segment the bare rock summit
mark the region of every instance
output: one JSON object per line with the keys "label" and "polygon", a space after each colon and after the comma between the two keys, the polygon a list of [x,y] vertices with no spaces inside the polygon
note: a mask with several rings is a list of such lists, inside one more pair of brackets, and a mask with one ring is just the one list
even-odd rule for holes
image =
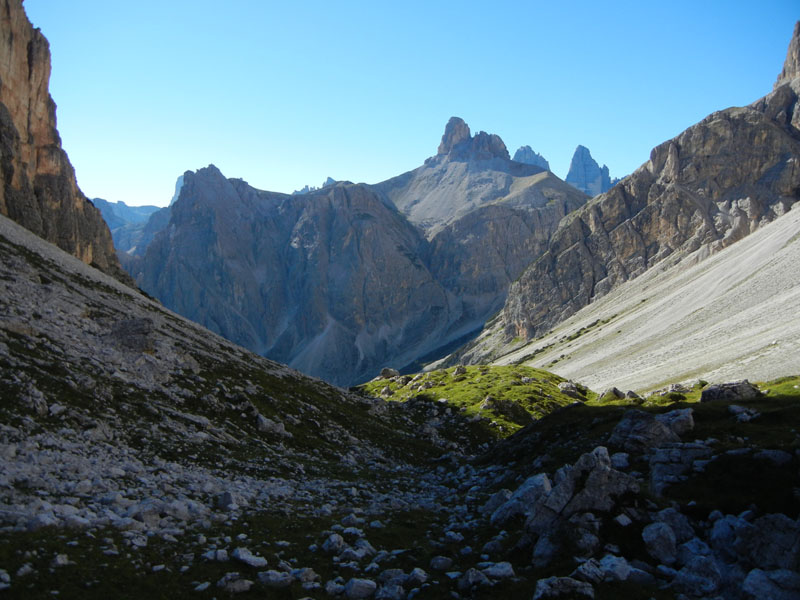
{"label": "bare rock summit", "polygon": [[788,48],[787,55],[783,68],[774,86],[773,90],[777,90],[778,88],[796,78],[800,77],[800,20],[795,25],[791,41]]}
{"label": "bare rock summit", "polygon": [[509,160],[510,156],[504,143],[498,135],[481,131],[473,137],[467,124],[460,117],[451,117],[447,124],[436,155],[448,155],[452,159],[465,159],[490,160],[494,158]]}
{"label": "bare rock summit", "polygon": [[517,162],[538,166],[549,171],[550,167],[549,163],[544,156],[534,151],[528,144],[519,148],[515,153],[512,159]]}

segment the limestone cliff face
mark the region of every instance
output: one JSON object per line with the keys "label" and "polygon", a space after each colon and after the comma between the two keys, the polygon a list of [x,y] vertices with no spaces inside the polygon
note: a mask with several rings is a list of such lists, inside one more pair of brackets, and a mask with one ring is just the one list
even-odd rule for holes
{"label": "limestone cliff face", "polygon": [[[511,288],[502,316],[507,337],[533,338],[619,284],[638,275],[670,255],[680,257],[696,250],[711,253],[737,241],[761,226],[784,214],[800,197],[800,109],[798,105],[800,79],[794,78],[749,107],[727,109],[713,114],[652,151],[650,160],[611,190],[599,196],[562,222],[547,250]],[[790,51],[784,73],[793,73],[794,54]],[[796,28],[792,44],[796,46],[800,29]]]}
{"label": "limestone cliff face", "polygon": [[427,159],[421,167],[371,187],[392,203],[431,239],[445,227],[475,210],[490,203],[514,201],[529,207],[540,208],[551,202],[583,203],[585,196],[539,166],[510,160],[508,151],[500,136],[481,132],[472,137],[468,125],[459,117],[452,117],[447,124],[436,156]]}
{"label": "limestone cliff face", "polygon": [[436,281],[423,261],[426,242],[416,229],[365,185],[339,184],[298,197],[256,190],[240,180],[227,180],[214,166],[185,174],[180,197],[172,207],[171,222],[150,244],[136,274],[137,283],[170,308],[263,355],[339,384],[350,384],[370,378],[389,363],[400,366],[446,342],[451,324],[460,320],[461,304]]}
{"label": "limestone cliff face", "polygon": [[109,231],[99,212],[78,189],[73,169],[63,149],[56,128],[56,107],[48,91],[50,68],[49,44],[39,30],[32,27],[19,0],[0,0],[0,213],[11,218],[41,237],[83,260],[116,277],[129,282],[128,276],[120,268]]}
{"label": "limestone cliff face", "polygon": [[551,235],[556,229],[561,218],[582,205],[580,201],[565,199],[536,210],[500,203],[483,206],[448,225],[430,241],[430,269],[439,282],[462,302],[464,309],[464,321],[470,320],[471,328],[480,326],[503,306],[509,285],[520,276],[531,261],[545,251]]}

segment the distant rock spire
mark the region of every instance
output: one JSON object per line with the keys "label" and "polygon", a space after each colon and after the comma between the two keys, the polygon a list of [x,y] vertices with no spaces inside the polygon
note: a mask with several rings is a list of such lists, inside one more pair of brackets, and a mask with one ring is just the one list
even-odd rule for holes
{"label": "distant rock spire", "polygon": [[588,148],[579,145],[576,149],[571,161],[570,168],[565,180],[568,183],[592,197],[609,190],[612,185],[610,178],[608,167],[605,165],[601,168],[597,162],[593,159]]}
{"label": "distant rock spire", "polygon": [[550,169],[549,163],[540,153],[535,152],[530,146],[526,145],[519,148],[514,155],[513,160],[517,162],[538,166],[549,171]]}
{"label": "distant rock spire", "polygon": [[447,124],[438,149],[437,156],[446,155],[453,159],[462,160],[489,160],[495,158],[510,160],[510,156],[504,143],[499,136],[481,131],[474,136],[471,136],[469,126],[460,117],[451,117]]}
{"label": "distant rock spire", "polygon": [[453,116],[449,120],[446,126],[437,154],[448,154],[459,144],[465,141],[471,141],[471,136],[470,129],[463,119]]}
{"label": "distant rock spire", "polygon": [[796,78],[800,77],[800,20],[795,25],[791,41],[790,41],[785,62],[782,70],[774,86],[774,90]]}

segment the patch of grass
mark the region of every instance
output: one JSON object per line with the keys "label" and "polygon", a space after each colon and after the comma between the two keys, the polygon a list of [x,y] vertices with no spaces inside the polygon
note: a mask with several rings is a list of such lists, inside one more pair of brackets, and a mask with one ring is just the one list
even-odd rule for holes
{"label": "patch of grass", "polygon": [[[577,400],[561,391],[557,386],[566,379],[536,368],[513,365],[509,366],[480,366],[458,367],[433,371],[413,377],[403,376],[390,379],[377,379],[360,386],[365,394],[384,397],[401,403],[420,398],[438,402],[461,413],[468,418],[482,418],[494,423],[494,427],[499,437],[506,437],[529,423]],[[586,388],[580,388],[582,392],[581,400],[587,401],[597,396]]]}

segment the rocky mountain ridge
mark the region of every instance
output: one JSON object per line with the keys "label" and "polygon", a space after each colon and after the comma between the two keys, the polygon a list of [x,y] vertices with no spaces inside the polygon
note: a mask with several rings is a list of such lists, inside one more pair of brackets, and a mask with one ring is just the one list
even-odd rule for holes
{"label": "rocky mountain ridge", "polygon": [[652,151],[649,161],[605,194],[599,195],[564,221],[553,236],[549,248],[512,287],[502,316],[506,336],[532,339],[628,279],[635,278],[668,256],[684,256],[701,248],[710,254],[739,240],[761,226],[783,215],[800,197],[800,169],[796,166],[800,151],[797,103],[800,80],[794,79],[748,107],[727,109],[713,114]]}
{"label": "rocky mountain ridge", "polygon": [[173,309],[258,352],[345,384],[378,371],[390,355],[411,362],[413,350],[431,352],[435,339],[445,339],[449,327],[459,319],[463,305],[437,282],[423,263],[424,240],[406,220],[363,185],[341,184],[296,197],[256,190],[240,180],[227,180],[214,166],[185,174],[180,199],[172,206],[169,226],[153,240],[136,268],[136,279],[140,286]]}
{"label": "rocky mountain ridge", "polygon": [[49,44],[40,31],[30,24],[20,2],[16,0],[4,0],[0,6],[0,46],[2,50],[0,61],[0,214],[8,216],[33,232],[83,260],[125,281],[131,280],[120,266],[115,253],[110,233],[100,213],[86,198],[78,188],[72,166],[62,147],[56,127],[56,106],[48,91],[50,72]]}
{"label": "rocky mountain ridge", "polygon": [[[717,381],[740,377],[766,381],[798,370],[796,341],[800,333],[800,274],[794,267],[800,259],[800,206],[796,205],[789,213],[767,224],[740,241],[707,258],[701,250],[682,259],[667,258],[638,277],[628,281],[588,305],[535,340],[506,342],[500,329],[488,327],[477,339],[475,347],[465,351],[462,360],[469,362],[526,365],[543,368],[598,390],[614,385],[637,390],[649,390],[677,382],[690,384],[698,379]],[[494,348],[494,354],[476,354]]]}
{"label": "rocky mountain ridge", "polygon": [[[112,238],[115,248],[118,253],[136,252],[136,248],[142,246],[143,238],[148,243],[152,237],[145,239],[146,231],[154,225],[148,224],[153,214],[163,209],[157,206],[150,205],[138,206],[129,206],[121,201],[113,203],[100,198],[93,198],[92,202],[100,211],[111,232]],[[125,256],[119,255],[121,261],[124,266]],[[158,223],[160,219],[156,218],[152,223]]]}
{"label": "rocky mountain ridge", "polygon": [[[543,249],[561,218],[582,204],[587,198],[543,169],[510,161],[500,138],[482,133],[473,138],[463,121],[451,119],[439,149],[449,152],[432,160],[444,170],[469,168],[472,180],[459,182],[459,189],[481,178],[480,192],[506,195],[468,210],[466,205],[429,239],[397,210],[387,189],[397,181],[370,186],[341,183],[294,197],[256,190],[237,180],[227,180],[214,167],[185,175],[179,198],[167,212],[157,212],[146,227],[154,236],[148,246],[145,237],[123,261],[141,287],[174,310],[259,353],[339,384],[355,384],[376,375],[387,363],[401,367],[437,352],[479,329],[488,317],[502,307],[508,287]],[[453,203],[463,204],[463,197],[432,177],[429,162],[405,179],[434,190],[434,194],[451,194]],[[498,166],[519,176],[491,170]],[[500,172],[502,183],[491,179]]]}
{"label": "rocky mountain ridge", "polygon": [[427,238],[431,239],[446,226],[475,210],[492,203],[537,210],[546,208],[549,203],[576,206],[586,201],[584,196],[542,167],[512,161],[500,136],[480,132],[473,137],[467,124],[459,117],[452,117],[448,122],[436,155],[427,159],[422,167],[372,186],[379,194],[398,208],[410,221],[424,230]]}

